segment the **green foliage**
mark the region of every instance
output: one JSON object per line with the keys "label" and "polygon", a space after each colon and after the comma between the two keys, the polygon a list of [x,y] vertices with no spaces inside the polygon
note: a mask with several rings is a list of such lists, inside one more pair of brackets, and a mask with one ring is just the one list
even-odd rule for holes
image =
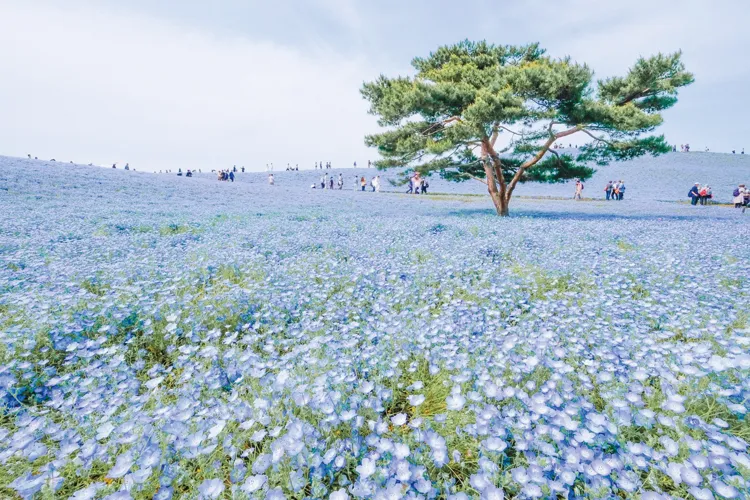
{"label": "green foliage", "polygon": [[171,223],[167,225],[160,228],[159,232],[161,236],[171,236],[186,233],[191,230],[190,226],[182,224]]}
{"label": "green foliage", "polygon": [[[680,52],[639,59],[625,76],[593,82],[593,70],[568,58],[554,59],[536,44],[505,46],[467,40],[454,45],[440,47],[426,58],[415,58],[411,63],[417,73],[411,77],[390,78],[383,76],[363,85],[361,93],[370,104],[370,111],[387,130],[365,137],[365,144],[378,149],[382,159],[375,163],[379,168],[408,167],[426,175],[437,173],[452,181],[477,179],[487,183],[490,193],[507,204],[518,182],[561,182],[575,178],[587,179],[595,172],[587,163],[605,164],[649,154],[656,155],[670,150],[663,137],[647,135],[663,122],[660,112],[676,104],[678,89],[693,82],[693,76],[684,69]],[[574,134],[584,134],[587,142],[576,157],[559,154],[552,149],[554,142]],[[510,135],[503,149],[495,148],[499,135]]]}

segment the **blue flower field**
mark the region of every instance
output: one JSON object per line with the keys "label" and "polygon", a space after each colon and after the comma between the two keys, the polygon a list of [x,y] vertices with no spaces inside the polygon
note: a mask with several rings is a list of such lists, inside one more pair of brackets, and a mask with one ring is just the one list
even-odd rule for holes
{"label": "blue flower field", "polygon": [[[236,183],[220,182],[207,171],[192,178],[0,157],[0,498],[155,499],[540,498],[748,498],[750,480],[750,214],[725,206],[690,207],[685,195],[694,181],[714,183],[718,201],[728,201],[735,182],[748,181],[745,159],[727,157],[728,169],[710,172],[687,159],[687,174],[663,158],[639,161],[626,178],[629,199],[617,202],[522,198],[511,202],[511,218],[498,218],[479,186],[455,186],[436,179],[428,196],[354,191],[354,170],[344,169],[344,190],[310,190],[320,172],[276,172],[276,186],[269,186],[264,173],[239,173]],[[573,196],[568,186],[525,186],[522,195]],[[609,172],[603,167],[584,195],[600,199]]]}

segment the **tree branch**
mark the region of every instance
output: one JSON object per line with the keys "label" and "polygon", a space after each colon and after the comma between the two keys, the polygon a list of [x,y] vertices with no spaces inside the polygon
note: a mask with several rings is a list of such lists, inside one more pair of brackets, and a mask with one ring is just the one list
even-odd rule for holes
{"label": "tree branch", "polygon": [[469,173],[466,174],[473,179],[478,181],[486,185],[487,185],[487,181],[478,177],[475,176]]}
{"label": "tree branch", "polygon": [[551,133],[550,137],[540,149],[536,155],[521,165],[508,185],[506,196],[509,201],[513,191],[520,180],[525,170],[538,163],[549,150],[556,140],[576,133],[582,130],[584,128],[579,125],[558,133],[556,134],[552,134],[552,128],[555,122],[551,122],[547,129]]}
{"label": "tree branch", "polygon": [[596,136],[586,129],[582,129],[581,131],[585,133],[591,137],[596,141],[604,143],[613,147],[615,147],[615,144],[602,138]]}
{"label": "tree branch", "polygon": [[625,98],[616,105],[618,106],[622,106],[633,101],[634,100],[639,98],[648,96],[651,91],[650,87],[645,89],[634,92]]}
{"label": "tree branch", "polygon": [[494,145],[499,135],[499,129],[500,125],[496,123],[493,126],[493,131],[491,136],[489,140],[490,144],[494,147]]}
{"label": "tree branch", "polygon": [[[460,116],[454,116],[435,123],[422,132],[422,135],[431,135],[440,131],[447,124],[456,121],[461,122],[462,120]],[[437,126],[441,127],[433,131],[432,129]]]}
{"label": "tree branch", "polygon": [[501,125],[499,127],[511,133],[511,134],[516,135],[522,136],[525,134],[517,132],[516,132],[505,126]]}

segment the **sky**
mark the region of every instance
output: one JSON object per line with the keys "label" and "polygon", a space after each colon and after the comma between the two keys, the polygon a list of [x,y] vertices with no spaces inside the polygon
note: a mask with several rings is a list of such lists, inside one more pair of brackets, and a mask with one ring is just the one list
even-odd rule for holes
{"label": "sky", "polygon": [[380,130],[359,93],[362,83],[380,75],[412,75],[411,59],[467,38],[501,44],[540,42],[550,55],[587,63],[599,78],[625,73],[638,57],[682,49],[686,67],[695,74],[696,82],[681,92],[678,104],[664,114],[665,123],[659,130],[674,144],[689,143],[694,150],[728,151],[750,148],[747,85],[750,75],[746,51],[750,44],[750,13],[745,0],[633,0],[607,3],[600,0],[408,0],[304,0],[212,0],[0,0],[0,155],[27,156],[102,165],[130,163],[133,168],[153,171],[182,168],[221,169],[235,165],[262,171],[272,162],[276,171],[290,164],[310,169],[316,161],[332,162],[334,167],[364,165],[377,154],[364,146],[363,136]]}

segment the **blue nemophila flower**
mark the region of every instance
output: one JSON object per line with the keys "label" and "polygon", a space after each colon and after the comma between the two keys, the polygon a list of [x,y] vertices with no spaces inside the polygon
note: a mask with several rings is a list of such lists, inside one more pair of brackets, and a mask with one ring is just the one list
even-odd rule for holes
{"label": "blue nemophila flower", "polygon": [[126,452],[125,454],[119,456],[116,461],[114,466],[110,470],[107,474],[107,477],[112,479],[119,478],[123,476],[129,471],[132,466],[134,462],[131,454]]}
{"label": "blue nemophila flower", "polygon": [[267,476],[263,475],[252,475],[248,477],[240,488],[247,493],[252,493],[256,491],[261,489],[267,482]]}
{"label": "blue nemophila flower", "polygon": [[211,499],[218,498],[221,494],[224,491],[225,487],[221,479],[206,479],[199,485],[198,490],[202,497],[203,498]]}

